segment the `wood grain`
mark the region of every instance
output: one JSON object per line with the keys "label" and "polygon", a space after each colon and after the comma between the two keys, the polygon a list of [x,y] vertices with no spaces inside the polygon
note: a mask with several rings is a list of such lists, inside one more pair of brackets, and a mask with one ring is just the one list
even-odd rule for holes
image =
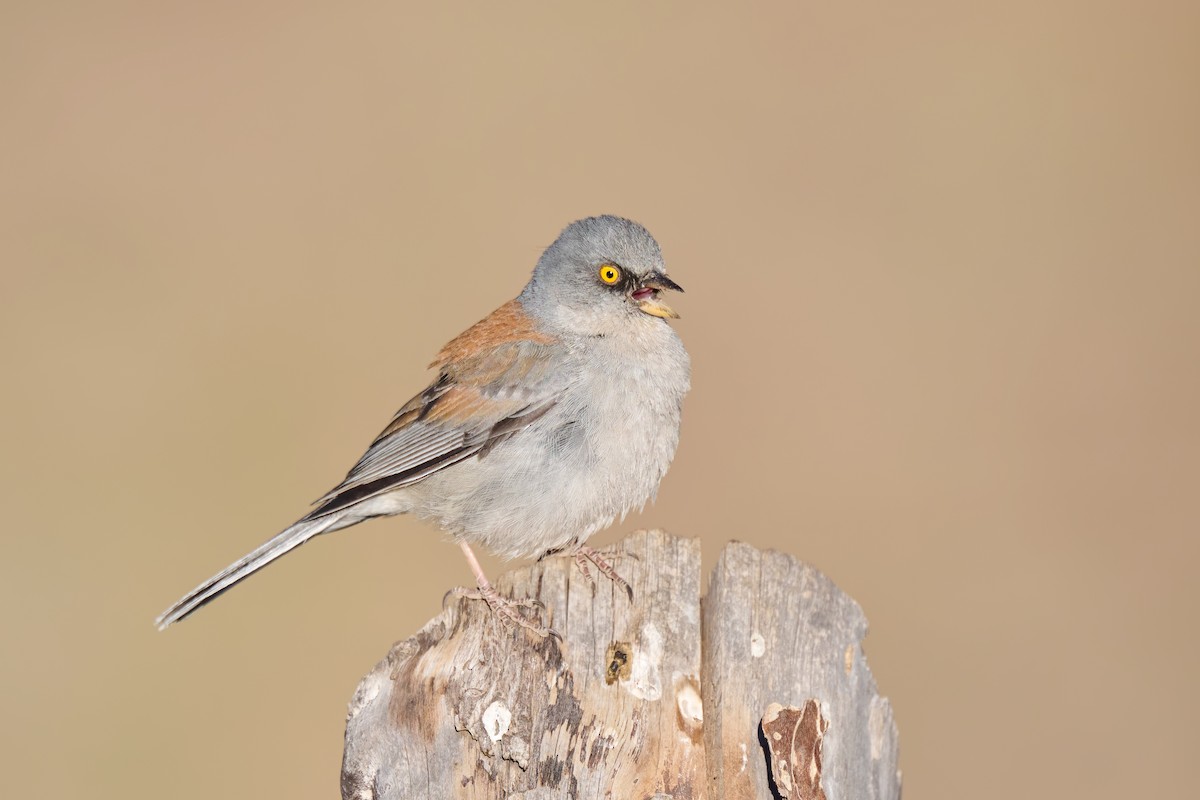
{"label": "wood grain", "polygon": [[[635,533],[605,553],[634,588],[634,604],[606,578],[590,584],[568,558],[553,558],[511,571],[497,582],[502,593],[539,599],[564,642],[502,627],[482,602],[457,599],[416,635],[400,643],[362,680],[349,709],[342,779],[342,797],[369,800],[465,798],[523,800],[617,798],[668,800],[773,797],[760,721],[771,702],[802,708],[813,698],[818,721],[796,726],[800,751],[825,759],[809,792],[824,789],[828,798],[899,798],[894,727],[886,700],[878,698],[858,645],[866,625],[859,608],[819,573],[782,554],[763,554],[745,545],[729,545],[719,563],[701,620],[699,542],[653,531]],[[744,608],[745,603],[769,604],[771,609]],[[723,638],[701,644],[701,634]]]}

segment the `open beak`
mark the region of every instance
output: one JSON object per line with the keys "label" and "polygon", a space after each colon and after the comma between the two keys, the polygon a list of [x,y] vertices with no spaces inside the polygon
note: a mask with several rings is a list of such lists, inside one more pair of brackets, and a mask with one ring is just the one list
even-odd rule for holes
{"label": "open beak", "polygon": [[677,319],[680,315],[659,299],[660,292],[664,290],[683,292],[683,288],[661,272],[653,272],[640,281],[637,289],[631,293],[631,297],[641,311],[654,317]]}

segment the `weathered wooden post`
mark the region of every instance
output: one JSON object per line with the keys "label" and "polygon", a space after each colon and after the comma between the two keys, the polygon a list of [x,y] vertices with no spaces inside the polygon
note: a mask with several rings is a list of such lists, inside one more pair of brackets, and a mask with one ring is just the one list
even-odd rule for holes
{"label": "weathered wooden post", "polygon": [[731,542],[723,552],[701,603],[699,542],[653,531],[635,533],[607,552],[636,592],[633,604],[604,577],[590,584],[568,558],[553,558],[511,571],[498,582],[503,593],[540,599],[562,642],[503,627],[482,603],[458,600],[411,638],[397,644],[362,681],[349,707],[342,777],[342,797],[366,800],[467,798],[521,800],[620,798],[686,799],[899,800],[896,729],[887,699],[880,698],[860,647],[867,625],[860,608],[821,573],[789,556]]}

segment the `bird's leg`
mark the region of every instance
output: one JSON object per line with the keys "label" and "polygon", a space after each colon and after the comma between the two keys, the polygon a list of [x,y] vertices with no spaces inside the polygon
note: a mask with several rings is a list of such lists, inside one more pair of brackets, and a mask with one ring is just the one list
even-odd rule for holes
{"label": "bird's leg", "polygon": [[570,550],[575,562],[589,582],[594,582],[588,567],[588,562],[596,566],[599,571],[625,590],[631,603],[633,600],[633,589],[598,552],[586,544],[580,543]]}
{"label": "bird's leg", "polygon": [[477,590],[471,590],[461,587],[454,589],[453,593],[457,596],[471,599],[482,600],[504,621],[532,631],[542,637],[552,636],[561,641],[561,637],[557,632],[538,621],[531,620],[519,613],[516,608],[532,608],[543,611],[545,605],[533,598],[514,599],[502,597],[491,584],[473,552],[465,540],[459,544],[477,581]]}
{"label": "bird's leg", "polygon": [[588,583],[594,585],[595,581],[587,564],[587,559],[579,553],[577,551],[574,555],[574,559],[577,566]]}

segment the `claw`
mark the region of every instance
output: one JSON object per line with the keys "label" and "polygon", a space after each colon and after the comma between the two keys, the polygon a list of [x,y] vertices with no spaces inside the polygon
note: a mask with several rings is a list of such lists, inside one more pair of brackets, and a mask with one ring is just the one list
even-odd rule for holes
{"label": "claw", "polygon": [[592,548],[584,544],[580,544],[575,549],[573,554],[576,562],[587,579],[592,582],[592,577],[586,563],[591,562],[602,573],[608,577],[616,584],[624,589],[631,604],[635,598],[631,585],[619,575],[608,561]]}
{"label": "claw", "polygon": [[561,642],[561,637],[554,631],[540,622],[541,613],[535,614],[539,621],[533,621],[518,613],[515,608],[533,608],[544,612],[545,606],[541,601],[531,598],[513,599],[501,597],[489,582],[467,541],[460,541],[459,544],[477,581],[477,589],[471,590],[460,587],[451,592],[460,597],[485,601],[494,613],[504,622],[530,630],[542,637],[553,636]]}
{"label": "claw", "polygon": [[517,612],[516,608],[530,608],[545,611],[545,604],[534,598],[503,598],[492,586],[488,585],[473,590],[458,586],[449,593],[463,598],[484,601],[502,622],[529,630],[544,638],[552,636],[561,642],[563,638],[556,631],[538,621],[532,620]]}

